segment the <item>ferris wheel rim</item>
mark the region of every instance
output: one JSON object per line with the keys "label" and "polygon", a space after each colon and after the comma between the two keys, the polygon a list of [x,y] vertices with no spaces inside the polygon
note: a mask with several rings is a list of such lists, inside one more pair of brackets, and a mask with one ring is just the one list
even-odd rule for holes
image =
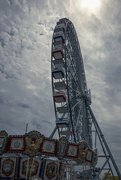
{"label": "ferris wheel rim", "polygon": [[[83,97],[84,91],[82,94],[81,89],[82,88],[83,89],[87,88],[87,87],[86,83],[83,80],[83,83],[81,84],[81,88],[80,88],[78,88],[78,91],[69,86],[68,81],[69,83],[68,78],[69,77],[67,77],[69,73],[68,70],[68,65],[66,59],[67,48],[68,43],[65,41],[71,41],[67,38],[68,34],[68,27],[69,25],[73,26],[70,28],[73,32],[74,30],[74,33],[76,41],[76,48],[77,46],[79,53],[79,57],[81,54],[80,46],[79,44],[77,35],[74,27],[71,21],[67,19],[66,20],[65,35],[65,39],[64,50],[65,54],[64,52],[65,68],[66,80],[67,90],[68,102],[67,104],[69,105],[70,115],[71,123],[74,139],[75,143],[76,142],[74,125],[73,124],[72,112],[71,107],[72,109],[71,103],[70,101],[72,97],[71,97],[70,93],[71,91],[75,91],[75,94],[76,92],[81,99],[81,94]],[[53,34],[52,39],[51,54],[51,72],[53,68],[53,51],[54,35],[54,31]],[[52,91],[54,94],[55,89],[54,84],[53,74],[52,76]],[[56,119],[57,122],[57,111],[56,104],[54,101],[54,107]],[[85,86],[86,87],[82,87],[82,85],[85,83]],[[82,66],[79,68],[83,68]],[[76,103],[75,103],[76,105],[75,106],[78,104]],[[83,79],[85,80],[87,78]],[[71,50],[72,52],[72,47]],[[71,77],[72,79],[72,74]],[[81,65],[83,65],[82,63]],[[76,76],[78,76],[77,74]],[[82,70],[81,71],[82,73]],[[73,81],[74,83],[74,80]],[[74,109],[74,106],[73,107]],[[58,132],[59,134],[59,131]]]}

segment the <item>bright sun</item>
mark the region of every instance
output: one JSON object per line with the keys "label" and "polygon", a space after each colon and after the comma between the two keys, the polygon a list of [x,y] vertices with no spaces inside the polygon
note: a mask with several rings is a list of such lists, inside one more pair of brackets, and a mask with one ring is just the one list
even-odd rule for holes
{"label": "bright sun", "polygon": [[89,10],[94,12],[97,8],[99,8],[101,4],[101,0],[81,0],[80,4],[81,2],[81,7],[86,9],[90,9]]}

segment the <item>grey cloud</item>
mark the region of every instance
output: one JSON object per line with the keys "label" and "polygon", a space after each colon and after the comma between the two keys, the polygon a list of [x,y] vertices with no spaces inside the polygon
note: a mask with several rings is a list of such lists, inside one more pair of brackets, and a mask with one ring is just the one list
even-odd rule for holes
{"label": "grey cloud", "polygon": [[30,108],[30,106],[26,104],[20,104],[19,102],[19,106],[23,108],[28,108],[26,109]]}
{"label": "grey cloud", "polygon": [[[121,99],[120,92],[121,88],[120,81],[120,72],[121,67],[120,60],[120,50],[121,36],[120,38],[121,26],[120,24],[121,16],[120,0],[116,1],[102,1],[102,9],[96,14],[90,14],[79,6],[78,1],[74,4],[72,0],[66,1],[35,0],[37,1],[30,0],[28,1],[1,0],[0,3],[0,79],[0,127],[6,130],[10,134],[24,134],[26,125],[28,123],[28,131],[33,130],[37,130],[46,136],[50,135],[55,125],[54,109],[52,100],[51,79],[51,67],[50,60],[52,33],[58,19],[65,17],[69,18],[73,23],[76,29],[81,47],[87,79],[87,83],[92,93],[92,108],[99,123],[114,154],[116,159],[120,159],[119,154],[121,138],[120,131],[121,131],[120,122],[120,117]],[[115,146],[117,147],[115,151]]]}

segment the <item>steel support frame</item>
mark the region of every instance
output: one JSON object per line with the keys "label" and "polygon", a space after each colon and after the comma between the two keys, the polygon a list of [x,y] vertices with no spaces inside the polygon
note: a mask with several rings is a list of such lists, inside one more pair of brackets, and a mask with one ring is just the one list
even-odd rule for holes
{"label": "steel support frame", "polygon": [[[101,129],[100,128],[94,115],[92,110],[87,101],[86,100],[86,104],[87,106],[89,111],[92,118],[92,121],[95,127],[98,137],[100,141],[100,143],[102,147],[103,151],[105,155],[104,156],[106,159],[106,161],[102,167],[98,174],[99,177],[99,175],[102,171],[104,168],[103,166],[105,166],[108,162],[109,168],[109,169],[111,172],[114,180],[115,180],[113,171],[109,162],[110,159],[116,172],[119,178],[120,179],[121,179],[121,175],[117,166],[110,150],[103,134],[102,133]],[[107,154],[106,152],[107,150]]]}

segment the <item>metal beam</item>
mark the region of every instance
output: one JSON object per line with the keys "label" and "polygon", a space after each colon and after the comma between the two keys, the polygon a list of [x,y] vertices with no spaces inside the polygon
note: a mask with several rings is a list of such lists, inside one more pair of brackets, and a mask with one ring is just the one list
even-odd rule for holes
{"label": "metal beam", "polygon": [[57,126],[56,126],[51,134],[49,138],[53,138],[54,135],[57,129]]}
{"label": "metal beam", "polygon": [[97,175],[94,180],[98,180],[97,179],[102,171],[109,160],[109,157],[105,162]]}
{"label": "metal beam", "polygon": [[86,101],[89,110],[92,117],[92,119],[94,123],[95,125],[96,123],[96,126],[99,132],[101,139],[102,137],[102,142],[103,142],[108,153],[110,158],[111,158],[112,163],[115,169],[115,171],[116,171],[119,178],[120,179],[121,179],[121,175],[117,166],[111,152],[105,139],[103,134],[102,133],[102,132],[99,126],[93,113],[90,106],[89,106],[87,102]]}

